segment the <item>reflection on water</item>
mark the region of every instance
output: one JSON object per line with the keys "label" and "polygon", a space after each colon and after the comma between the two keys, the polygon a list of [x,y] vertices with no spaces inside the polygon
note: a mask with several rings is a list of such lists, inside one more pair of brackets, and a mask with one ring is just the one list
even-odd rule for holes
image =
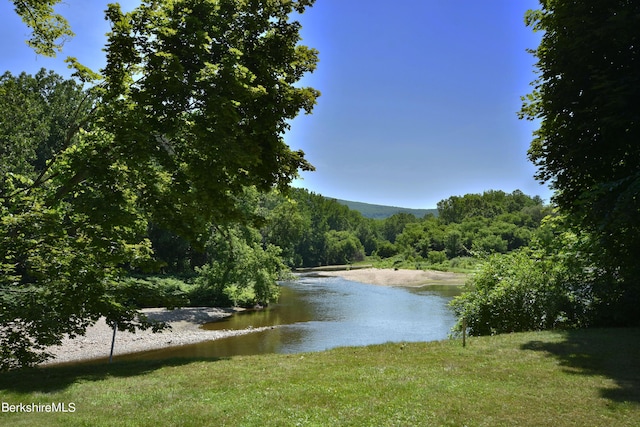
{"label": "reflection on water", "polygon": [[461,290],[457,287],[447,286],[432,286],[414,289],[377,286],[348,281],[338,277],[302,277],[296,281],[282,283],[281,296],[279,302],[263,310],[240,313],[223,320],[205,325],[205,329],[244,329],[250,327],[275,326],[269,330],[197,344],[120,356],[116,359],[138,359],[178,357],[227,357],[237,355],[318,351],[341,346],[366,345],[390,342],[415,341],[431,341],[446,339],[456,319],[446,304]]}

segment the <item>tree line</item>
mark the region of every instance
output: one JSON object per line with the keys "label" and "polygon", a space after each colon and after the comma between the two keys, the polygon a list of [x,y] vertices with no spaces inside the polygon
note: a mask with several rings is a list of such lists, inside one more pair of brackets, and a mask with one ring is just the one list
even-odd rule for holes
{"label": "tree line", "polygon": [[[336,201],[303,189],[294,188],[284,192],[259,193],[254,189],[246,189],[240,199],[246,218],[253,218],[251,223],[238,223],[226,227],[216,226],[211,230],[210,239],[205,248],[195,248],[186,240],[167,230],[151,227],[149,236],[156,266],[167,274],[195,275],[199,288],[197,301],[204,305],[235,304],[265,304],[277,298],[277,286],[266,286],[267,280],[259,285],[254,275],[260,273],[274,284],[277,277],[290,269],[352,263],[367,260],[396,267],[449,269],[459,264],[460,259],[479,258],[495,253],[506,253],[529,245],[538,236],[541,220],[551,212],[539,197],[531,197],[519,192],[488,191],[484,193],[451,197],[438,203],[438,215],[427,215],[420,219],[411,214],[399,213],[383,220],[368,218]],[[244,298],[232,298],[244,289]],[[262,287],[263,292],[253,291],[252,286]],[[210,300],[200,299],[209,294]]]}

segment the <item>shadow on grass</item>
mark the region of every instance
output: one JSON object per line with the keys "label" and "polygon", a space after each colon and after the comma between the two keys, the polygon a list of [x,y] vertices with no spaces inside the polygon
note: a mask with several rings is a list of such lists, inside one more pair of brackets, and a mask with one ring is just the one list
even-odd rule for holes
{"label": "shadow on grass", "polygon": [[634,328],[624,329],[597,329],[566,331],[561,333],[564,338],[562,342],[551,342],[531,341],[522,346],[523,350],[543,351],[548,353],[550,357],[555,357],[566,372],[578,375],[600,376],[612,379],[617,384],[617,388],[602,388],[600,392],[602,397],[617,402],[631,402],[640,403],[640,329]]}
{"label": "shadow on grass", "polygon": [[0,373],[0,391],[9,391],[23,393],[41,392],[49,393],[63,390],[76,382],[99,381],[112,377],[130,377],[143,375],[161,368],[180,366],[200,361],[213,362],[228,358],[215,358],[173,358],[161,360],[144,360],[116,361],[112,364],[92,362],[54,365],[32,368]]}

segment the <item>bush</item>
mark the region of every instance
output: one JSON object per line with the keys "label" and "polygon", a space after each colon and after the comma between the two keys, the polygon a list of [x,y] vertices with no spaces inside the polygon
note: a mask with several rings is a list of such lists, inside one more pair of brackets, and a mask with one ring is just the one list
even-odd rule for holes
{"label": "bush", "polygon": [[449,265],[452,269],[469,271],[470,270],[475,270],[481,262],[480,258],[464,256],[462,257],[457,257],[449,260]]}
{"label": "bush", "polygon": [[229,307],[233,305],[230,299],[224,293],[223,289],[219,289],[216,287],[201,283],[195,285],[189,290],[188,295],[191,306],[210,307]]}
{"label": "bush", "polygon": [[463,318],[471,335],[491,335],[501,333],[548,329],[567,326],[575,326],[583,320],[581,314],[585,312],[580,307],[581,302],[569,291],[567,286],[568,275],[563,265],[549,258],[539,258],[529,251],[521,250],[505,255],[496,255],[490,256],[479,271],[468,281],[465,292],[452,300],[451,305],[459,320],[454,329],[461,332]]}
{"label": "bush", "polygon": [[398,254],[398,250],[395,244],[392,243],[387,240],[383,240],[378,242],[377,250],[376,250],[375,254],[381,258],[389,258],[394,256]]}
{"label": "bush", "polygon": [[438,264],[443,263],[447,260],[447,256],[445,251],[430,251],[428,254],[428,262],[431,264]]}

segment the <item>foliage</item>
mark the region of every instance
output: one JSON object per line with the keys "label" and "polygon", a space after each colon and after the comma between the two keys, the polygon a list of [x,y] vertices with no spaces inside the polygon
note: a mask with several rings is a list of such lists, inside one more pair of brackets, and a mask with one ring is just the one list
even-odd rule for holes
{"label": "foliage", "polygon": [[269,201],[261,207],[266,210],[265,221],[261,228],[264,240],[283,248],[287,264],[291,266],[317,266],[329,263],[341,263],[362,257],[335,256],[337,244],[351,234],[358,239],[356,254],[361,252],[360,245],[364,250],[364,255],[385,258],[393,257],[400,254],[402,259],[421,264],[446,268],[440,254],[446,254],[447,259],[476,254],[511,251],[529,244],[543,217],[551,211],[541,203],[540,197],[529,197],[517,191],[511,194],[491,190],[483,195],[467,195],[458,199],[465,201],[471,199],[485,200],[481,206],[491,207],[491,214],[476,209],[473,216],[465,215],[461,222],[445,222],[436,216],[428,215],[419,219],[407,213],[399,213],[383,220],[366,219],[358,212],[351,210],[332,199],[328,199],[302,189],[292,189],[288,195],[276,194],[264,195]]}
{"label": "foliage", "polygon": [[47,354],[39,351],[48,346],[58,344],[65,333],[71,336],[83,334],[86,327],[104,314],[109,324],[117,322],[120,329],[144,328],[154,326],[125,302],[117,299],[118,286],[113,284],[121,277],[122,272],[117,266],[127,262],[133,264],[148,257],[148,247],[145,243],[131,244],[129,235],[134,229],[118,230],[117,223],[106,237],[100,224],[91,224],[81,212],[73,212],[67,203],[50,208],[39,204],[37,197],[24,197],[21,205],[2,206],[2,220],[0,224],[0,302],[3,308],[0,314],[0,346],[2,350],[0,370],[36,363],[45,359]]}
{"label": "foliage", "polygon": [[[543,206],[541,198],[528,196],[519,191],[508,194],[501,191],[488,191],[482,194],[468,194],[461,197],[453,196],[438,203],[440,216],[427,216],[419,220],[400,216],[388,218],[380,227],[382,235],[395,236],[396,251],[408,258],[427,260],[431,268],[444,268],[444,263],[440,254],[446,254],[446,259],[453,259],[457,257],[509,252],[529,244],[543,217],[548,213],[549,209]],[[389,253],[393,255],[393,251],[385,249]],[[392,229],[401,230],[389,233]]]}
{"label": "foliage", "polygon": [[397,246],[386,240],[383,240],[378,243],[377,248],[374,254],[381,258],[388,258],[392,257],[398,253]]}
{"label": "foliage", "polygon": [[[300,24],[289,16],[304,11],[313,1],[264,2],[179,0],[175,1],[144,1],[130,13],[123,13],[118,4],[110,4],[105,15],[112,28],[105,48],[108,63],[100,76],[70,58],[78,83],[62,81],[60,77],[42,72],[35,77],[4,75],[0,81],[0,106],[3,116],[12,119],[1,123],[0,240],[0,298],[2,305],[0,337],[3,364],[0,369],[30,365],[47,358],[40,350],[59,341],[66,334],[79,335],[102,315],[122,329],[151,326],[127,298],[128,285],[120,280],[127,269],[140,268],[151,259],[148,224],[167,229],[188,240],[193,247],[203,248],[211,224],[221,230],[229,224],[249,221],[237,199],[247,186],[266,191],[275,186],[285,188],[300,170],[312,169],[301,151],[292,151],[282,140],[289,123],[300,111],[310,112],[319,93],[298,83],[305,73],[315,70],[318,52],[299,44]],[[67,24],[50,9],[56,1],[14,1],[17,11],[34,31],[33,46],[49,55],[60,47],[59,36],[69,34]],[[256,299],[266,301],[272,296],[271,266],[267,273],[257,268],[252,280]],[[278,255],[277,249],[268,246],[248,256],[255,267],[261,258],[270,265]]]}
{"label": "foliage", "polygon": [[433,264],[437,264],[445,262],[447,259],[446,252],[444,251],[430,251],[428,254],[428,259],[429,263]]}
{"label": "foliage", "polygon": [[[0,98],[26,100],[11,107],[14,117],[37,117],[41,117],[41,125],[32,132],[25,128],[12,135],[4,121],[2,135],[8,155],[0,161],[7,172],[2,181],[0,191],[0,299],[3,309],[0,313],[0,343],[2,350],[1,370],[33,364],[45,359],[44,347],[59,343],[64,334],[72,336],[82,334],[87,326],[103,315],[111,325],[117,322],[120,329],[159,327],[148,322],[131,307],[116,299],[118,281],[122,276],[124,266],[142,266],[150,257],[149,243],[144,237],[147,222],[144,213],[136,209],[136,195],[128,185],[125,167],[120,163],[101,165],[101,175],[89,177],[75,186],[73,197],[57,197],[58,193],[83,148],[89,145],[108,144],[109,136],[98,132],[72,132],[74,126],[83,121],[87,112],[81,87],[61,80],[58,76],[41,72],[35,77],[23,75],[15,79],[6,73],[2,80]],[[40,154],[46,155],[52,147],[62,151],[45,165],[40,162]],[[60,129],[60,120],[72,128],[69,134]],[[63,116],[70,109],[78,114],[72,120]]]}
{"label": "foliage", "polygon": [[558,271],[558,265],[548,260],[534,258],[527,251],[521,250],[505,255],[493,255],[487,259],[480,270],[469,281],[466,292],[452,300],[451,306],[459,319],[456,328],[460,332],[464,320],[471,335],[490,335],[502,333],[549,329],[574,323],[579,319],[570,318],[568,313],[576,312],[570,308],[569,299],[560,288],[562,271]]}
{"label": "foliage", "polygon": [[210,261],[198,270],[199,275],[196,279],[196,288],[192,293],[192,304],[196,303],[209,306],[240,306],[247,307],[257,305],[265,305],[276,300],[279,293],[279,288],[276,282],[282,272],[286,271],[286,267],[282,262],[279,248],[270,244],[262,247],[259,231],[251,227],[237,225],[233,227],[215,227],[208,245],[208,251],[216,255]]}
{"label": "foliage", "polygon": [[6,71],[0,78],[0,109],[2,116],[0,123],[0,180],[0,195],[7,195],[6,182],[10,174],[26,176],[38,183],[44,178],[40,176],[46,169],[48,161],[71,144],[75,129],[87,120],[93,109],[95,98],[89,93],[83,90],[82,85],[72,80],[66,80],[52,72],[47,72],[43,69],[33,76],[22,73],[17,77]]}
{"label": "foliage", "polygon": [[104,125],[114,136],[113,154],[133,160],[129,166],[144,176],[145,188],[142,200],[159,225],[167,227],[192,240],[198,240],[209,222],[220,224],[237,221],[240,214],[236,209],[235,197],[246,187],[255,186],[262,191],[269,191],[274,185],[285,187],[300,170],[312,170],[300,151],[293,151],[284,143],[283,134],[289,127],[288,121],[301,111],[310,112],[318,95],[317,91],[296,84],[304,74],[315,69],[318,52],[299,44],[299,23],[288,18],[293,11],[302,12],[313,1],[269,2],[261,5],[234,0],[214,1],[183,0],[168,2],[145,2],[131,13],[122,13],[116,4],[111,4],[106,14],[114,29],[109,35],[104,89],[102,93]]}
{"label": "foliage", "polygon": [[153,250],[154,262],[153,268],[165,274],[174,274],[191,275],[195,273],[195,268],[203,265],[206,261],[206,253],[184,238],[174,232],[158,226],[152,223],[148,228],[148,236]]}
{"label": "foliage", "polygon": [[14,4],[16,13],[20,16],[25,24],[32,29],[31,39],[27,43],[39,54],[52,57],[62,50],[63,45],[66,40],[74,35],[68,23],[64,17],[54,12],[54,6],[62,0],[11,0]]}
{"label": "foliage", "polygon": [[[640,109],[637,100],[640,89],[640,48],[637,29],[640,22],[640,6],[637,2],[593,0],[582,2],[563,1],[541,1],[542,9],[528,12],[527,22],[534,30],[543,32],[540,46],[534,51],[539,77],[534,83],[534,91],[525,97],[520,116],[540,123],[529,150],[529,157],[538,168],[536,176],[542,182],[550,181],[556,192],[553,200],[573,224],[599,241],[596,254],[601,254],[598,264],[619,276],[624,282],[616,282],[625,288],[627,304],[638,304],[640,296],[636,282],[640,270],[636,257],[640,250],[639,202],[640,178],[640,151],[637,143],[640,138]],[[640,321],[637,311],[627,319],[631,324]]]}
{"label": "foliage", "polygon": [[164,307],[171,309],[189,305],[188,291],[185,287],[183,282],[166,277],[158,277],[151,276],[147,277],[129,277],[122,280],[117,289],[117,299],[126,305],[137,308],[147,308]]}
{"label": "foliage", "polygon": [[272,206],[267,206],[268,211],[261,231],[264,241],[280,248],[282,252],[282,258],[286,265],[291,266],[299,265],[303,262],[300,257],[296,252],[296,247],[306,232],[310,228],[311,218],[303,214],[296,201],[284,195],[276,193],[265,194],[266,202]]}
{"label": "foliage", "polygon": [[347,231],[342,231],[330,230],[327,234],[325,239],[326,245],[326,265],[332,265],[349,264],[355,261],[360,261],[364,259],[364,249],[362,244],[355,235]]}
{"label": "foliage", "polygon": [[381,228],[381,233],[383,238],[392,243],[395,243],[397,236],[401,234],[407,225],[411,223],[417,222],[418,220],[415,216],[409,213],[405,213],[401,212],[393,215],[383,221]]}
{"label": "foliage", "polygon": [[[337,239],[335,235],[328,233],[332,230],[337,232],[348,232],[356,236],[360,234],[366,242],[369,235],[367,220],[358,212],[354,211],[332,199],[328,199],[320,195],[301,189],[292,189],[290,194],[301,217],[304,227],[300,236],[294,247],[295,259],[295,266],[319,266],[327,263],[329,258],[334,258],[333,254],[329,257],[327,251],[336,249]],[[356,245],[361,247],[365,244],[360,240]],[[327,238],[334,238],[331,242],[327,242]],[[344,233],[340,234],[344,238]]]}
{"label": "foliage", "polygon": [[621,326],[625,324],[636,306],[630,300],[621,278],[600,265],[600,256],[595,252],[600,241],[592,235],[571,228],[564,216],[554,216],[544,221],[542,230],[532,246],[505,254],[495,254],[486,259],[478,272],[471,277],[463,294],[455,298],[451,305],[459,318],[455,329],[461,331],[463,319],[472,335],[483,335],[510,332],[575,327]]}
{"label": "foliage", "polygon": [[460,223],[467,219],[476,217],[489,218],[494,218],[506,213],[520,212],[525,208],[542,204],[542,200],[537,196],[532,198],[517,190],[509,194],[502,191],[491,190],[480,194],[469,194],[462,196],[452,196],[437,203],[439,216],[445,223]]}
{"label": "foliage", "polygon": [[428,256],[431,244],[430,237],[427,231],[426,223],[418,222],[414,223],[407,223],[400,234],[396,237],[396,246],[405,254],[413,256],[418,256],[426,258]]}

